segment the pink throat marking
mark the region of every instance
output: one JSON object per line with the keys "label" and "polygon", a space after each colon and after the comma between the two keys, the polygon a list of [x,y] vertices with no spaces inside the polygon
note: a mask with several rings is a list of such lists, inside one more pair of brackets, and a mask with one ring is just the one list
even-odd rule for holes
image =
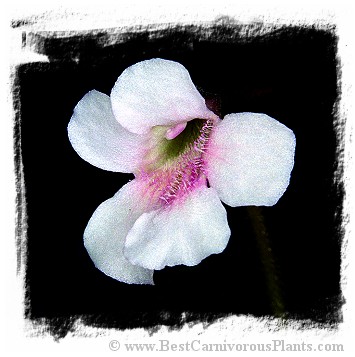
{"label": "pink throat marking", "polygon": [[149,198],[150,202],[156,207],[168,206],[184,197],[194,189],[206,184],[205,160],[204,155],[208,147],[209,138],[214,125],[214,120],[210,119],[205,121],[200,130],[200,134],[176,160],[172,163],[168,164],[150,172],[142,171],[139,174],[138,179],[144,181],[145,191]]}

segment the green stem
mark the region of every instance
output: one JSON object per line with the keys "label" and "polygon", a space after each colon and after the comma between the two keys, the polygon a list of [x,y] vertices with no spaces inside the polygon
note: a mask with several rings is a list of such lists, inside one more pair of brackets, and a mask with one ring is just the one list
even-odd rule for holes
{"label": "green stem", "polygon": [[257,242],[259,252],[265,275],[271,307],[273,314],[277,317],[284,317],[285,309],[280,287],[280,282],[275,263],[275,259],[273,255],[269,238],[265,225],[261,207],[251,206],[246,208],[252,223]]}

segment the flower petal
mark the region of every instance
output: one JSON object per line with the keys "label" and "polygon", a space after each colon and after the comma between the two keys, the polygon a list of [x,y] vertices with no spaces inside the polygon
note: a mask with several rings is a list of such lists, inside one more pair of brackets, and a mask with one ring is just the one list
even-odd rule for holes
{"label": "flower petal", "polygon": [[295,137],[291,130],[274,119],[264,114],[248,113],[229,114],[219,123],[211,137],[207,154],[207,169],[210,186],[216,189],[221,200],[231,206],[261,205],[270,206],[274,205],[283,194],[289,184],[290,176],[294,163]]}
{"label": "flower petal", "polygon": [[111,198],[102,203],[96,210],[90,220],[84,232],[84,244],[88,252],[96,267],[104,273],[109,276],[120,281],[131,284],[154,284],[153,279],[153,271],[131,264],[123,255],[124,242],[127,234],[133,225],[136,219],[141,215],[145,208],[143,204],[139,204],[139,190],[135,179],[124,186]]}
{"label": "flower petal", "polygon": [[149,60],[143,61],[129,67],[122,73],[116,82],[111,94],[112,105],[113,111],[117,119],[122,126],[134,133],[140,134],[148,132],[151,127],[159,125],[174,125],[191,120],[195,118],[207,119],[215,116],[206,106],[205,101],[192,82],[189,74],[185,67],[177,62],[157,58]]}
{"label": "flower petal", "polygon": [[135,172],[140,162],[144,146],[144,137],[134,134],[124,129],[116,120],[112,112],[110,98],[106,95],[95,90],[92,90],[83,97],[76,106],[72,117],[68,126],[68,134],[70,142],[77,153],[86,161],[95,166],[105,170],[123,172]]}
{"label": "flower petal", "polygon": [[194,190],[189,197],[182,202],[177,202],[169,206],[143,214],[136,222],[127,236],[124,253],[127,258],[134,264],[138,264],[149,269],[161,269],[167,266],[172,266],[182,264],[190,266],[198,264],[203,259],[210,255],[222,252],[227,245],[230,235],[226,212],[215,191],[205,186]]}

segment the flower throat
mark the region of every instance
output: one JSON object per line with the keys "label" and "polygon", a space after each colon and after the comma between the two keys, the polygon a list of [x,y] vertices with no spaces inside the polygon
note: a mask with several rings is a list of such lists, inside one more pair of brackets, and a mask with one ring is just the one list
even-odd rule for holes
{"label": "flower throat", "polygon": [[157,126],[152,129],[152,139],[149,151],[145,158],[145,168],[139,172],[137,178],[145,181],[146,192],[156,205],[168,205],[180,198],[184,197],[188,192],[202,184],[206,183],[204,155],[207,148],[210,135],[214,125],[214,119],[203,120],[201,119],[195,119],[188,122],[184,130],[172,139],[166,139],[167,126]]}

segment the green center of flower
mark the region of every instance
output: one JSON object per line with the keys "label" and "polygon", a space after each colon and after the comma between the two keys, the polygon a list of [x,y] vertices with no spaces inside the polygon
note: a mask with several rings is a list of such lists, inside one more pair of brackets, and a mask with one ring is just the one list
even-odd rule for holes
{"label": "green center of flower", "polygon": [[184,130],[178,135],[174,138],[170,140],[166,138],[165,134],[168,128],[164,126],[157,126],[152,129],[154,136],[158,142],[156,148],[157,159],[158,159],[155,163],[158,167],[162,165],[170,163],[175,160],[181,155],[190,149],[191,146],[199,136],[202,128],[205,123],[205,120],[195,119],[188,122]]}
{"label": "green center of flower", "polygon": [[214,120],[209,120],[195,119],[188,122],[184,130],[180,132],[178,127],[179,134],[171,139],[167,139],[167,131],[172,127],[162,126],[157,126],[152,128],[150,144],[148,152],[144,160],[144,166],[140,172],[138,177],[145,181],[146,188],[146,192],[149,193],[154,201],[157,199],[165,204],[169,204],[178,197],[183,196],[197,186],[201,184],[205,184],[206,180],[204,169],[205,165],[204,160],[204,153],[207,147],[210,134],[214,124]]}

